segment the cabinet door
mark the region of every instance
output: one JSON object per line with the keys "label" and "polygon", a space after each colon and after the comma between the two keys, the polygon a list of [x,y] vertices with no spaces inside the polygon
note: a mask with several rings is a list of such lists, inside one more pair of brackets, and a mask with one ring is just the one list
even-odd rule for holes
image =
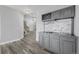
{"label": "cabinet door", "polygon": [[49,33],[44,33],[43,37],[44,43],[44,48],[49,49]]}
{"label": "cabinet door", "polygon": [[73,17],[75,16],[75,6],[73,6],[65,8],[52,12],[51,17],[53,19],[63,19]]}
{"label": "cabinet door", "polygon": [[60,10],[58,11],[56,11],[52,12],[51,17],[53,19],[60,19],[60,12],[61,14]]}
{"label": "cabinet door", "polygon": [[44,47],[44,43],[43,36],[43,32],[40,32],[39,35],[39,43],[41,47]]}
{"label": "cabinet door", "polygon": [[61,35],[60,38],[60,43],[61,53],[68,54],[76,53],[75,52],[75,37],[74,37],[70,35]]}
{"label": "cabinet door", "polygon": [[47,21],[51,19],[51,13],[46,14],[42,15],[42,19],[43,21]]}
{"label": "cabinet door", "polygon": [[75,13],[75,7],[73,6],[71,7],[67,7],[69,8],[64,9],[64,15],[63,13],[64,17],[63,15],[64,18],[70,17],[74,17]]}
{"label": "cabinet door", "polygon": [[54,52],[55,53],[60,53],[59,46],[59,35],[57,34],[50,34],[50,51]]}
{"label": "cabinet door", "polygon": [[61,47],[61,53],[66,54],[71,54],[75,53],[75,43],[70,41],[65,41],[63,39],[60,45]]}

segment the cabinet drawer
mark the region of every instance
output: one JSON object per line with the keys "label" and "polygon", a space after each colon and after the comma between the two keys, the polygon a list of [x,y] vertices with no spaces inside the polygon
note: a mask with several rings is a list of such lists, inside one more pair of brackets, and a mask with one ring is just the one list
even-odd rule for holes
{"label": "cabinet drawer", "polygon": [[47,32],[42,34],[44,35],[43,36],[44,38],[48,38],[49,37],[49,33]]}
{"label": "cabinet drawer", "polygon": [[60,35],[60,39],[63,40],[71,41],[75,42],[75,37],[70,35]]}
{"label": "cabinet drawer", "polygon": [[50,33],[50,39],[55,40],[59,40],[59,36],[61,36],[57,33]]}

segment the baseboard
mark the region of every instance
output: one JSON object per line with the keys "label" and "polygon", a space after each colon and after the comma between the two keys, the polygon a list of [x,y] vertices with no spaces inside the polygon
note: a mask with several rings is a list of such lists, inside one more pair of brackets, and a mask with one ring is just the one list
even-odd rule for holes
{"label": "baseboard", "polygon": [[1,43],[0,44],[1,45],[7,44],[10,43],[21,40],[23,37],[20,38],[15,40],[14,40]]}

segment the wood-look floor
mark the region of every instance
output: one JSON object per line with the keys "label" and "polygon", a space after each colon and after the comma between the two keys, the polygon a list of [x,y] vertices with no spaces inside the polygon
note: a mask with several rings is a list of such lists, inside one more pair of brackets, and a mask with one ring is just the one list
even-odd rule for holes
{"label": "wood-look floor", "polygon": [[28,34],[24,36],[24,38],[20,40],[15,42],[2,45],[0,45],[0,54],[48,54],[50,53],[42,49],[36,41],[35,38],[36,34],[35,36],[35,32],[29,32]]}

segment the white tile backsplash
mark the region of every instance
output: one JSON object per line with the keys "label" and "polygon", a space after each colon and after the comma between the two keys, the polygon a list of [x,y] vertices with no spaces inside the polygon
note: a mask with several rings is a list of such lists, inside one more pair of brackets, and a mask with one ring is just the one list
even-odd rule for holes
{"label": "white tile backsplash", "polygon": [[73,19],[63,19],[61,20],[53,21],[46,23],[45,24],[45,31],[52,32],[62,32],[67,33],[71,33],[71,20]]}

